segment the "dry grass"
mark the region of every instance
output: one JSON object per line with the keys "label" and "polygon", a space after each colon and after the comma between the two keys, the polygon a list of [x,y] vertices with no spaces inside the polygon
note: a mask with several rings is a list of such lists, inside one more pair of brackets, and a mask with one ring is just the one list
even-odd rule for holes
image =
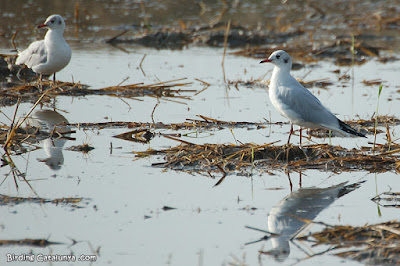
{"label": "dry grass", "polygon": [[[116,121],[114,122],[88,123],[83,123],[69,124],[69,126],[86,129],[91,128],[103,129],[106,128],[121,128],[125,127],[131,129],[136,128],[140,131],[147,129],[155,130],[158,129],[183,130],[188,129],[203,130],[228,128],[263,128],[268,124],[264,123],[251,122],[239,121],[238,122],[232,121],[224,121],[211,118],[201,115],[196,115],[202,120],[196,119],[186,119],[186,121],[182,123],[178,123],[166,124],[161,122],[153,123],[131,122]],[[272,124],[282,124],[278,122]],[[137,133],[136,131],[132,133]]]}
{"label": "dry grass", "polygon": [[66,131],[66,127],[63,125],[59,125],[50,132],[41,131],[41,130],[35,127],[21,128],[20,127],[13,129],[14,128],[2,126],[0,129],[0,144],[6,145],[4,147],[10,154],[15,153],[19,154],[27,152],[29,150],[23,144],[35,144],[42,140],[49,139],[47,138],[56,139],[62,138],[70,140],[76,140],[73,138],[69,137],[69,134],[76,132],[74,130],[70,130]]}
{"label": "dry grass", "polygon": [[5,195],[0,195],[0,205],[18,205],[24,203],[48,204],[61,205],[68,205],[77,208],[82,208],[77,205],[78,204],[83,203],[87,204],[85,202],[86,200],[82,198],[66,198],[48,199],[36,197],[30,197],[26,198],[22,197],[13,197]]}
{"label": "dry grass", "polygon": [[334,247],[331,249],[351,249],[343,252],[335,253],[336,256],[356,260],[363,263],[374,264],[386,264],[395,265],[400,264],[400,224],[397,220],[378,224],[357,227],[349,226],[332,226],[326,227],[323,231],[315,233],[305,237],[298,238],[296,239],[303,240],[315,241],[315,245],[329,245]]}
{"label": "dry grass", "polygon": [[394,192],[388,191],[390,192],[385,192],[378,195],[371,199],[371,200],[375,202],[381,206],[385,207],[400,208],[400,193],[398,192]]}
{"label": "dry grass", "polygon": [[197,92],[196,90],[178,88],[193,84],[190,82],[180,82],[185,79],[180,79],[145,85],[141,83],[121,86],[115,86],[98,89],[90,89],[89,86],[78,83],[60,82],[55,85],[51,82],[47,81],[43,81],[43,89],[41,90],[38,82],[27,83],[25,84],[15,83],[6,88],[0,88],[0,93],[1,105],[14,105],[18,99],[22,102],[36,102],[38,98],[42,95],[42,90],[47,91],[46,95],[41,102],[50,102],[51,99],[57,96],[75,96],[102,95],[125,98],[134,98],[148,96],[148,97],[165,98],[170,98],[187,100],[191,98],[186,94],[193,94]]}
{"label": "dry grass", "polygon": [[[184,170],[202,172],[220,172],[224,174],[245,169],[251,166],[261,169],[316,169],[327,170],[336,172],[364,170],[374,172],[398,170],[400,166],[398,162],[400,150],[400,145],[391,140],[390,131],[387,132],[388,144],[376,144],[377,148],[374,152],[371,147],[362,147],[358,149],[346,149],[339,146],[332,146],[327,144],[309,145],[301,147],[292,145],[277,146],[271,143],[261,145],[250,143],[237,145],[231,144],[209,144],[199,145],[175,138],[170,135],[163,136],[181,142],[181,145],[167,149],[135,152],[139,157],[157,154],[165,155],[164,162],[155,164],[154,166],[169,168],[179,170]],[[154,125],[154,129],[161,128],[167,128],[175,130],[184,129],[195,129],[200,131],[212,128],[228,128],[236,126],[264,128],[268,124],[247,124],[243,122],[225,122],[201,116],[205,121],[195,120],[195,124],[173,124],[169,125],[159,124]],[[119,138],[134,141],[139,141],[134,139],[143,134],[150,136],[145,142],[149,141],[154,135],[153,129],[147,125],[147,129],[142,123],[141,128],[118,135]],[[372,133],[375,119],[368,120],[346,121],[353,127],[362,126],[364,132]],[[378,116],[378,126],[398,125],[399,121],[396,117]],[[314,130],[309,133],[322,137],[327,137],[329,132],[321,130]]]}
{"label": "dry grass", "polygon": [[[326,144],[310,145],[300,147],[291,145],[277,146],[272,143],[259,145],[252,143],[236,145],[232,144],[210,144],[198,145],[175,138],[180,137],[180,133],[157,133],[156,130],[167,129],[176,131],[183,130],[195,130],[199,132],[210,130],[232,128],[245,128],[260,129],[272,124],[266,123],[232,122],[218,120],[199,115],[199,119],[188,119],[183,123],[168,124],[158,123],[116,122],[71,124],[67,125],[60,125],[51,132],[47,133],[34,128],[12,129],[4,126],[0,131],[0,143],[3,143],[9,152],[24,153],[24,143],[29,144],[48,138],[65,138],[72,139],[67,135],[76,131],[65,132],[65,126],[71,128],[76,127],[80,129],[91,128],[103,129],[113,127],[123,127],[130,128],[130,131],[114,136],[121,139],[143,143],[147,143],[157,134],[181,142],[181,145],[167,149],[136,152],[137,156],[146,156],[154,154],[165,154],[165,162],[155,165],[174,169],[193,170],[203,172],[214,171],[227,173],[255,166],[260,169],[320,169],[334,171],[346,171],[365,170],[373,172],[394,170],[399,168],[398,157],[400,150],[400,145],[391,140],[386,144],[377,144],[377,148],[373,154],[370,147],[363,147],[349,150],[338,146],[331,146]],[[362,126],[364,131],[372,132],[375,119],[366,120],[348,121],[351,126]],[[400,122],[394,117],[383,116],[378,118],[378,126],[396,125]],[[328,133],[324,131],[311,131],[311,134],[326,137]]]}
{"label": "dry grass", "polygon": [[[153,166],[200,172],[208,172],[213,171],[227,173],[250,167],[256,167],[260,169],[317,169],[333,171],[349,171],[364,170],[374,172],[397,170],[400,166],[398,162],[398,155],[400,151],[400,145],[394,142],[387,144],[378,144],[374,154],[369,146],[358,149],[346,149],[339,146],[331,146],[326,144],[310,145],[300,147],[291,145],[277,146],[272,143],[259,145],[252,143],[236,145],[232,144],[210,144],[198,145],[175,138],[180,137],[180,133],[156,133],[156,130],[165,129],[176,130],[191,130],[202,131],[240,127],[247,128],[265,128],[269,123],[230,122],[218,120],[203,116],[198,116],[202,119],[188,119],[183,123],[170,124],[158,123],[117,122],[70,124],[69,127],[102,129],[113,127],[125,127],[133,129],[114,137],[134,142],[147,143],[157,134],[180,142],[183,144],[167,149],[136,152],[138,157],[156,154],[165,154],[165,162]],[[49,133],[42,134],[34,129],[20,129],[15,132],[8,145],[11,151],[23,152],[23,143],[29,143],[50,137],[68,137],[64,135],[75,131],[64,132],[53,131],[49,137]],[[373,120],[358,120],[347,122],[353,126],[360,125],[369,132],[372,132]],[[398,118],[383,116],[378,119],[378,126],[385,126],[389,123],[393,125],[399,123]],[[0,134],[0,143],[7,141],[9,129],[3,130]],[[326,137],[328,133],[324,131],[310,131],[314,135]]]}
{"label": "dry grass", "polygon": [[210,144],[198,145],[187,143],[168,149],[160,150],[153,150],[142,152],[134,152],[139,156],[145,156],[157,154],[163,154],[165,162],[153,164],[153,166],[168,168],[176,170],[181,170],[201,172],[221,172],[225,175],[232,172],[252,168],[271,170],[284,169],[288,170],[311,169],[315,169],[326,170],[335,172],[364,170],[372,172],[378,172],[389,171],[397,169],[398,156],[377,154],[375,155],[365,151],[354,149],[350,150],[337,146],[332,146],[325,144],[303,146],[303,148],[291,145],[276,146],[271,143],[260,145],[250,143],[241,145],[227,144]]}

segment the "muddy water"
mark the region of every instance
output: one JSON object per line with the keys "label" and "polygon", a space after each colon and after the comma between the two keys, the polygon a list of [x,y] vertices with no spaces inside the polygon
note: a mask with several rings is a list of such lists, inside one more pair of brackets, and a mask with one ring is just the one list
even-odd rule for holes
{"label": "muddy water", "polygon": [[[10,239],[39,238],[62,243],[45,248],[25,246],[0,246],[0,264],[4,264],[8,254],[43,254],[76,255],[76,260],[82,255],[96,255],[95,265],[123,265],[129,263],[136,265],[222,265],[245,263],[249,265],[297,264],[304,265],[317,264],[336,265],[340,263],[359,264],[327,254],[308,258],[312,254],[321,252],[328,247],[312,247],[312,243],[288,240],[300,226],[296,219],[285,220],[292,212],[290,208],[301,210],[306,205],[315,204],[314,212],[305,210],[306,218],[333,224],[360,225],[398,219],[398,211],[393,208],[379,207],[369,199],[379,193],[390,190],[399,191],[398,176],[393,172],[375,174],[363,171],[337,173],[309,170],[299,173],[292,173],[293,193],[291,193],[288,178],[282,169],[255,170],[252,177],[230,174],[220,186],[213,187],[220,176],[211,177],[150,167],[152,163],[163,161],[162,155],[137,159],[132,152],[176,146],[180,143],[158,136],[148,144],[132,143],[111,137],[129,130],[128,128],[83,130],[75,127],[76,133],[70,135],[76,139],[55,143],[43,141],[35,144],[40,148],[20,156],[13,156],[14,163],[23,172],[38,195],[43,198],[83,197],[84,201],[76,205],[23,203],[0,206],[0,231],[2,240]],[[193,83],[182,89],[202,90],[204,86],[198,79],[212,84],[205,91],[179,103],[161,99],[153,115],[156,122],[177,123],[202,115],[226,121],[262,122],[266,119],[274,122],[285,121],[271,106],[264,86],[229,88],[224,81],[224,74],[221,66],[223,48],[191,47],[176,51],[145,48],[138,46],[122,46],[123,50],[103,44],[72,41],[73,55],[71,63],[57,75],[58,80],[81,82],[95,88],[117,85],[125,80],[124,84],[149,83],[184,78]],[[310,88],[321,101],[342,119],[369,118],[376,111],[378,86],[368,87],[362,84],[363,80],[381,79],[385,81],[379,109],[380,114],[396,115],[400,112],[397,88],[397,76],[400,66],[398,62],[383,64],[373,61],[354,67],[338,67],[327,61],[318,63],[293,72],[294,76],[303,80],[328,79],[334,83],[326,89]],[[151,122],[151,114],[158,100],[150,97],[144,97],[134,100],[103,96],[84,97],[59,97],[54,101],[59,113],[71,123],[119,121]],[[285,143],[289,126],[284,124],[260,129],[209,130],[205,132],[183,131],[182,139],[196,144],[250,142],[261,144],[278,140]],[[264,75],[269,79],[272,66],[258,65],[259,60],[229,55],[225,59],[225,79],[232,81],[256,79]],[[0,172],[5,180],[0,187],[0,194],[21,197],[36,197],[31,189],[21,180],[18,192],[7,165]],[[373,138],[370,134],[367,139],[332,138],[332,144],[347,147],[369,146]],[[350,184],[365,180],[359,188],[339,198],[333,186],[345,182]],[[282,237],[245,245],[264,237],[263,233],[244,228],[250,226],[269,231],[281,230]],[[96,149],[87,154],[71,151],[66,148],[87,142]],[[323,188],[332,200],[325,202],[319,198],[317,189],[305,193],[299,188]],[[338,81],[338,75],[349,74],[355,79],[344,83]],[[19,116],[29,111],[32,105],[24,103],[19,108]],[[15,110],[14,106],[0,109],[11,118]],[[316,224],[301,233],[321,229]],[[378,134],[378,143],[385,143],[384,134]],[[399,135],[398,127],[391,127],[395,138]],[[318,143],[328,143],[329,139],[312,139]],[[2,43],[1,52],[9,51],[10,47]],[[145,54],[142,66],[144,73],[137,67]],[[259,250],[270,251],[270,255],[260,255]],[[8,120],[2,114],[0,122],[7,124]],[[161,133],[177,133],[164,129]],[[176,208],[168,211],[165,206]],[[333,73],[338,68],[341,74]],[[293,137],[294,144],[299,138]]]}

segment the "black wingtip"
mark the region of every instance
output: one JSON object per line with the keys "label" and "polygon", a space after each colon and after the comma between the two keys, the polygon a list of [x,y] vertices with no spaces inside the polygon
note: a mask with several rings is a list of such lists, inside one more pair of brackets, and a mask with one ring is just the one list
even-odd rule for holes
{"label": "black wingtip", "polygon": [[366,135],[362,133],[361,133],[354,129],[349,125],[338,119],[339,125],[341,130],[345,131],[346,132],[355,136],[363,137],[366,138]]}
{"label": "black wingtip", "polygon": [[339,192],[338,197],[339,198],[359,188],[360,188],[361,184],[362,184],[367,181],[364,181],[366,180],[358,182],[348,185],[344,186]]}

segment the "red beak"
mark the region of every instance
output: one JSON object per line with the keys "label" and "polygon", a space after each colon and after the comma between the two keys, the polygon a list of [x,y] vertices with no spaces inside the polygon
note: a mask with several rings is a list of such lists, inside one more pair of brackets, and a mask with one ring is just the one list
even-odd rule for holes
{"label": "red beak", "polygon": [[272,61],[268,59],[265,59],[260,62],[261,63],[272,62]]}
{"label": "red beak", "polygon": [[40,28],[47,27],[47,25],[45,24],[41,24],[43,25],[40,25],[36,28]]}

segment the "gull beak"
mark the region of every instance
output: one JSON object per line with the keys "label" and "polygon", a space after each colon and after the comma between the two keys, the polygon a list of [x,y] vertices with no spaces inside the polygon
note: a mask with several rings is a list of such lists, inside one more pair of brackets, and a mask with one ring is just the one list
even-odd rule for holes
{"label": "gull beak", "polygon": [[273,61],[269,59],[265,59],[260,62],[261,63],[271,62]]}
{"label": "gull beak", "polygon": [[41,24],[43,25],[40,25],[36,28],[40,28],[47,27],[47,25],[45,24]]}

